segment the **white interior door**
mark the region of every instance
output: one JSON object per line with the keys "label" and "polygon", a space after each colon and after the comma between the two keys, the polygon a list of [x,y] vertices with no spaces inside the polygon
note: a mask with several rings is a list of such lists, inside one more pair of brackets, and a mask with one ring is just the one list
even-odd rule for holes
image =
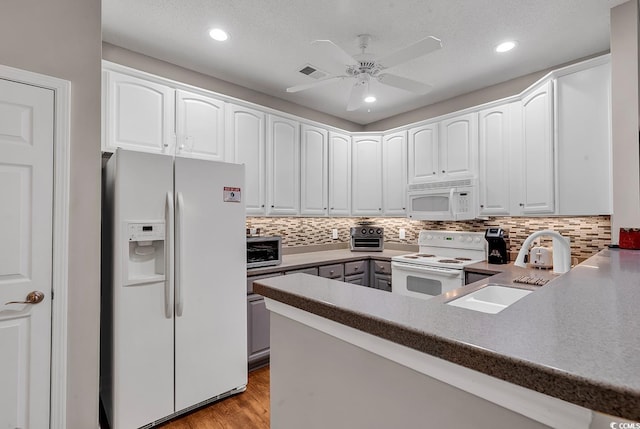
{"label": "white interior door", "polygon": [[0,351],[0,428],[49,428],[50,388],[52,241],[52,225],[54,92],[50,90],[0,79]]}

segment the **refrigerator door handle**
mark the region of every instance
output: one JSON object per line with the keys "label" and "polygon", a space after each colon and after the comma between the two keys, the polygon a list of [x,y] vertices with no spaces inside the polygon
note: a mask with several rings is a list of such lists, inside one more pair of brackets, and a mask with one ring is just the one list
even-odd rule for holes
{"label": "refrigerator door handle", "polygon": [[165,317],[168,319],[172,318],[173,314],[172,292],[174,287],[174,279],[172,270],[173,262],[172,247],[174,216],[174,204],[172,191],[168,191],[166,195],[165,214],[165,218],[166,226],[165,231],[166,235],[165,240]]}
{"label": "refrigerator door handle", "polygon": [[181,271],[182,257],[182,253],[183,213],[184,206],[183,197],[181,192],[177,192],[176,197],[176,215],[175,256],[176,263],[175,264],[175,283],[176,305],[176,316],[178,317],[182,316],[184,304],[183,299],[182,270]]}

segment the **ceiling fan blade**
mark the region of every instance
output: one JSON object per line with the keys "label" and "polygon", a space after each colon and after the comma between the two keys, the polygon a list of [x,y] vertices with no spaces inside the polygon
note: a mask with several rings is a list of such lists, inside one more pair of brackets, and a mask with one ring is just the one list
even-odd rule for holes
{"label": "ceiling fan blade", "polygon": [[432,36],[430,36],[406,47],[379,59],[379,63],[386,68],[389,68],[440,49],[442,46],[441,40],[438,39]]}
{"label": "ceiling fan blade", "polygon": [[329,40],[316,40],[311,43],[314,53],[314,59],[320,63],[317,65],[334,74],[343,74],[347,66],[359,64],[354,58],[333,42]]}
{"label": "ceiling fan blade", "polygon": [[293,93],[320,86],[343,79],[347,76],[334,76],[306,84],[302,84],[290,87],[286,89],[286,92]]}
{"label": "ceiling fan blade", "polygon": [[365,92],[366,92],[367,85],[360,82],[357,82],[353,87],[351,91],[350,96],[347,107],[347,111],[352,111],[356,110],[361,107],[364,101]]}
{"label": "ceiling fan blade", "polygon": [[432,86],[427,84],[410,79],[391,74],[383,74],[378,76],[378,79],[381,83],[411,92],[419,94],[424,94],[428,92],[432,89]]}

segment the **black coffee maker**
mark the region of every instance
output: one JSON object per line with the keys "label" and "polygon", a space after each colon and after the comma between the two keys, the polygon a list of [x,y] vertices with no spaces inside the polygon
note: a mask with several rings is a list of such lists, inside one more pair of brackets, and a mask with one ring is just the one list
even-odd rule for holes
{"label": "black coffee maker", "polygon": [[505,264],[509,262],[509,254],[508,250],[509,246],[508,240],[508,236],[502,228],[488,228],[485,233],[485,238],[488,243],[488,262],[491,264]]}

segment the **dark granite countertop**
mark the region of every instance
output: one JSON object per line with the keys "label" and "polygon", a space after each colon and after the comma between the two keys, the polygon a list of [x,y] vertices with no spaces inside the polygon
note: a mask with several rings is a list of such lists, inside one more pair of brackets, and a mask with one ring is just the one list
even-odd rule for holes
{"label": "dark granite countertop", "polygon": [[[626,250],[604,250],[561,276],[535,270],[512,267],[495,276],[429,300],[423,300],[307,275],[300,274],[257,281],[254,287],[257,293],[354,328],[507,381],[590,409],[633,420],[640,420],[640,251]],[[509,283],[516,275],[533,273],[553,279],[544,287],[530,287],[536,290],[497,314],[488,314],[447,305],[447,301],[490,283]]]}

